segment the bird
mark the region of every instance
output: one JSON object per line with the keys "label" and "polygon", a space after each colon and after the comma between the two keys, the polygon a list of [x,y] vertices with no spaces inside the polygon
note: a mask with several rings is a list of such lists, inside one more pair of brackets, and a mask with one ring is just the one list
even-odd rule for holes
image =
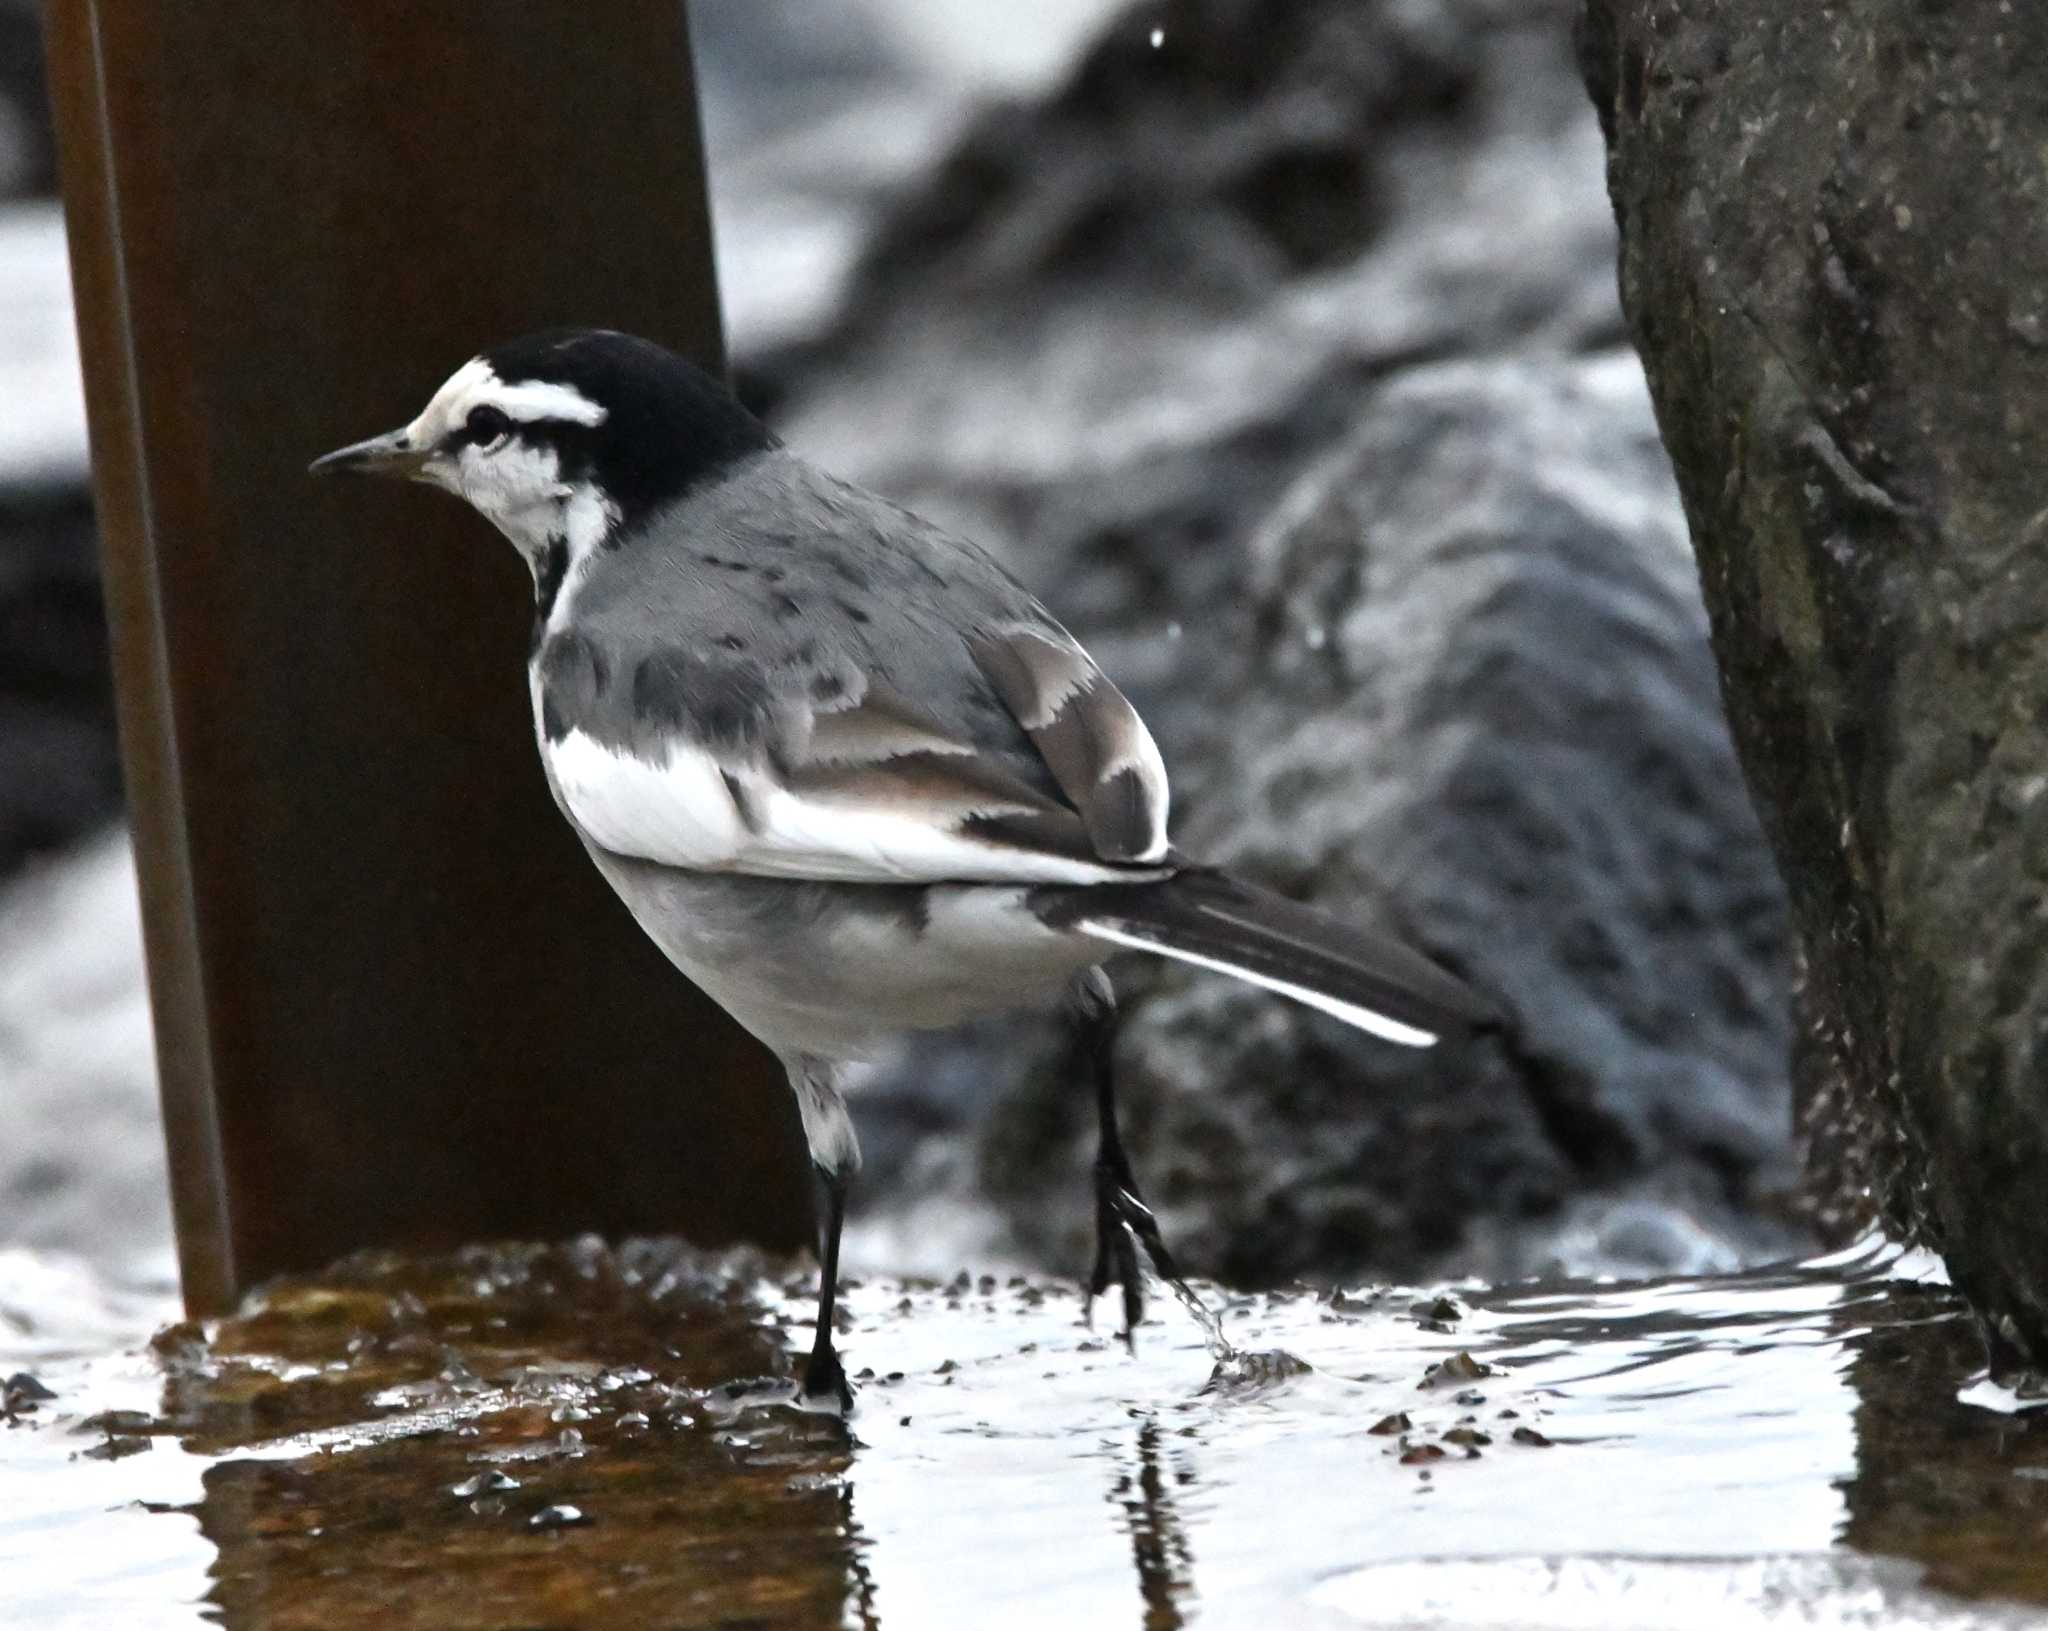
{"label": "bird", "polygon": [[799,1404],[845,1414],[854,1400],[833,1335],[841,1232],[861,1149],[846,1101],[849,1069],[900,1035],[1025,1006],[1065,1009],[1100,1123],[1094,1172],[1096,1243],[1086,1307],[1117,1286],[1126,1341],[1144,1313],[1140,1248],[1162,1278],[1189,1294],[1131,1166],[1118,1127],[1112,1066],[1117,1006],[1104,959],[1133,950],[1241,978],[1407,1048],[1493,1025],[1495,1008],[1460,978],[1386,933],[1354,926],[1186,855],[1169,840],[1169,775],[1141,716],[1069,631],[991,553],[791,451],[721,380],[654,341],[583,327],[528,335],[477,354],[448,377],[409,423],[315,459],[311,473],[399,477],[446,489],[494,524],[527,564],[534,595],[526,680],[540,759],[553,801],[625,908],[670,961],[778,1058],[794,1093],[815,1181],[820,1276],[814,1344],[794,1386]]}

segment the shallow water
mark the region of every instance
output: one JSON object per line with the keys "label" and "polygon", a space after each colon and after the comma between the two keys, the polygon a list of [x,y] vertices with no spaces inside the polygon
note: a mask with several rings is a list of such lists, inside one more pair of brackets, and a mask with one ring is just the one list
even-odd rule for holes
{"label": "shallow water", "polygon": [[[1190,1318],[1162,1295],[1133,1356],[1083,1325],[1073,1288],[1050,1280],[857,1285],[842,1348],[863,1390],[851,1430],[720,1384],[786,1368],[785,1351],[807,1345],[807,1278],[753,1258],[582,1243],[407,1263],[379,1257],[279,1287],[244,1317],[110,1353],[108,1326],[153,1305],[40,1286],[62,1319],[0,1320],[0,1376],[29,1369],[51,1393],[0,1431],[0,1624],[46,1627],[493,1627],[1227,1625],[1539,1627],[2009,1625],[2038,1623],[2048,1598],[2048,1429],[1970,1387],[1978,1348],[1954,1300],[1924,1263],[1882,1248],[1745,1276],[1632,1284],[1212,1297],[1239,1357],[1217,1362]],[[0,1275],[0,1317],[25,1284],[19,1261]]]}

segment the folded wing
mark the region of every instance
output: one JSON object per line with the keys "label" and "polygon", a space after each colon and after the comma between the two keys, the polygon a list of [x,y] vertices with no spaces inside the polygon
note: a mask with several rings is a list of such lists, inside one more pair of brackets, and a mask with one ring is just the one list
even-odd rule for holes
{"label": "folded wing", "polygon": [[968,642],[973,658],[1039,750],[1061,790],[1079,814],[1096,853],[1107,859],[1157,863],[1167,858],[1169,787],[1162,759],[1141,717],[1081,646],[1049,619],[981,634]]}
{"label": "folded wing", "polygon": [[[589,840],[609,850],[677,867],[829,881],[1084,883],[1124,880],[1160,872],[1099,851],[1084,813],[1061,797],[1069,782],[1057,763],[1038,786],[1006,742],[979,743],[843,655],[804,672],[767,673],[747,663],[677,647],[625,658],[577,635],[561,635],[543,651],[535,676],[544,762],[555,794]],[[1163,854],[1162,842],[1137,847]]]}

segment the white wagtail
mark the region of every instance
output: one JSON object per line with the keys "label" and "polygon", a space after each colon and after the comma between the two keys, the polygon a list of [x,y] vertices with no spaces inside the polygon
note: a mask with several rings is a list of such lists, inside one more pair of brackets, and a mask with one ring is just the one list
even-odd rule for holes
{"label": "white wagtail", "polygon": [[672,961],[783,1061],[821,1186],[819,1310],[803,1395],[851,1406],[832,1332],[837,1259],[847,1186],[860,1161],[841,1074],[889,1035],[1064,997],[1098,1101],[1097,1248],[1089,1300],[1119,1283],[1127,1333],[1142,1313],[1137,1243],[1178,1287],[1178,1275],[1119,1143],[1110,1070],[1115,1001],[1099,961],[1120,947],[1147,951],[1256,982],[1400,1045],[1422,1046],[1491,1017],[1467,986],[1412,951],[1190,860],[1168,842],[1168,778],[1147,727],[1074,638],[987,552],[794,456],[716,380],[652,342],[581,329],[521,338],[467,362],[407,426],[321,457],[313,471],[393,474],[442,486],[469,502],[511,540],[530,567],[536,596],[528,681],[541,758],[556,803],[638,923]]}

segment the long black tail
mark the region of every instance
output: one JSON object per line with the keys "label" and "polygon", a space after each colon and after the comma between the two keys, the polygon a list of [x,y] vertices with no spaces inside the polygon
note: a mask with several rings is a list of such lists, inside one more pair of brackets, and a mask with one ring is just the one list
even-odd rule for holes
{"label": "long black tail", "polygon": [[1329,915],[1213,870],[1190,870],[1156,882],[1064,889],[1040,908],[1047,921],[1073,928],[1112,944],[1134,948],[1237,976],[1310,1005],[1382,1038],[1409,1046],[1430,1047],[1445,1034],[1498,1024],[1497,1013],[1463,982],[1412,950],[1387,937],[1347,925]]}

